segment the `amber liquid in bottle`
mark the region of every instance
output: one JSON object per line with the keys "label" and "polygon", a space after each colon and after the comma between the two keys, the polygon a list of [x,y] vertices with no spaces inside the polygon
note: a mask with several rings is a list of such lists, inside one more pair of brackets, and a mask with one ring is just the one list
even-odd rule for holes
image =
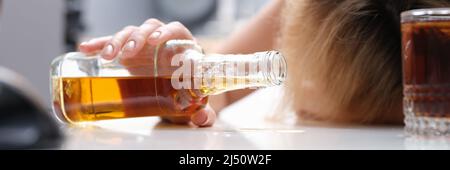
{"label": "amber liquid in bottle", "polygon": [[65,120],[73,122],[81,122],[122,118],[127,118],[147,116],[185,116],[191,114],[200,109],[204,108],[209,98],[196,96],[194,90],[181,89],[177,90],[172,87],[170,77],[85,77],[79,78],[75,77],[73,78],[53,78],[53,83],[55,94],[53,104],[58,116]]}
{"label": "amber liquid in bottle", "polygon": [[[276,51],[259,52],[247,55],[211,55],[207,57],[197,50],[188,50],[180,53],[167,55],[158,55],[151,60],[144,58],[146,62],[141,62],[133,67],[121,64],[120,59],[106,62],[98,56],[89,57],[79,53],[69,53],[55,59],[51,65],[51,89],[53,100],[53,110],[59,119],[65,122],[72,123],[85,122],[101,120],[153,116],[174,117],[191,115],[206,106],[209,95],[214,95],[238,89],[268,87],[279,85],[286,79],[286,62],[281,54]],[[183,65],[173,66],[177,58],[172,58],[172,62],[167,61],[167,56],[184,57]],[[170,50],[172,46],[168,45],[165,51],[174,52],[174,50]],[[177,46],[184,46],[179,41],[175,41]]]}

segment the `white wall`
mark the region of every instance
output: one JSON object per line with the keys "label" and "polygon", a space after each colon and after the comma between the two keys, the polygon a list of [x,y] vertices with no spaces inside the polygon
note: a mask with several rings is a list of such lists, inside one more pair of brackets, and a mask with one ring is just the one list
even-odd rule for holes
{"label": "white wall", "polygon": [[[160,19],[165,17],[158,13],[152,10],[152,6],[156,0],[82,0],[84,13],[83,15],[83,19],[87,27],[85,34],[85,36],[90,37],[102,36],[109,35],[116,32],[124,27],[128,25],[140,25],[147,19],[151,17],[155,17]],[[198,34],[221,34],[217,29],[224,29],[227,34],[235,26],[227,20],[235,21],[236,20],[249,18],[259,11],[260,8],[266,4],[269,0],[219,0],[218,15],[211,18],[214,25],[201,28]],[[180,10],[191,10],[196,9],[191,5],[196,5],[196,7],[204,7],[200,4],[195,4],[196,3],[201,3],[204,1],[195,0],[191,0],[194,4],[181,6]],[[176,5],[180,5],[180,0],[158,0],[161,1],[168,1]],[[177,14],[185,14],[182,11],[174,13]],[[189,16],[178,16],[182,18],[189,18]],[[196,13],[196,11],[191,12]]]}
{"label": "white wall", "polygon": [[49,65],[52,59],[63,53],[63,21],[64,1],[60,0],[4,0],[2,8],[2,15],[0,21],[0,65],[7,67],[27,77],[38,90],[47,104],[50,104],[49,85]]}
{"label": "white wall", "polygon": [[149,10],[151,5],[152,1],[148,0],[82,0],[83,14],[83,19],[87,28],[85,35],[91,37],[109,35],[114,33],[120,30],[124,27],[128,25],[140,25],[147,19],[151,16],[153,16],[153,12]]}

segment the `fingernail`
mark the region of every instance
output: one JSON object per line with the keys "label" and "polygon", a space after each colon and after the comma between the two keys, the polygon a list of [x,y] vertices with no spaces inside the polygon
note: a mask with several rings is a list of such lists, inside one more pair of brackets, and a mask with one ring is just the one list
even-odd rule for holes
{"label": "fingernail", "polygon": [[136,46],[136,42],[133,40],[132,40],[128,42],[124,49],[124,51],[129,51],[133,50]]}
{"label": "fingernail", "polygon": [[82,46],[84,46],[88,44],[88,42],[83,42],[79,45]]}
{"label": "fingernail", "polygon": [[114,49],[112,45],[108,45],[104,51],[103,52],[104,57],[105,56],[109,56],[112,55]]}
{"label": "fingernail", "polygon": [[150,35],[150,39],[158,39],[160,37],[161,33],[162,32],[159,31],[155,32]]}

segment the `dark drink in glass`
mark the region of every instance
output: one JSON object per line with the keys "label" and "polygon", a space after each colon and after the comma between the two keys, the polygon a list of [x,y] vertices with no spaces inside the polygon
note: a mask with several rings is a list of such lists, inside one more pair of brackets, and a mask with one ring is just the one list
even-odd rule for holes
{"label": "dark drink in glass", "polygon": [[446,136],[450,135],[450,9],[442,8],[434,9],[422,9],[403,12],[401,28],[402,32],[402,49],[404,96],[404,108],[406,132],[411,135],[442,136]]}

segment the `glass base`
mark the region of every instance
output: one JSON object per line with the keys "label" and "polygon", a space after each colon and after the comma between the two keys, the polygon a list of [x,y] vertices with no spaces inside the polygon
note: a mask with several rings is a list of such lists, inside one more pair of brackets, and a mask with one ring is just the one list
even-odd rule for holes
{"label": "glass base", "polygon": [[439,117],[435,117],[417,116],[413,113],[411,112],[409,113],[405,112],[405,121],[404,119],[405,127],[405,131],[407,135],[412,136],[450,136],[450,118]]}

